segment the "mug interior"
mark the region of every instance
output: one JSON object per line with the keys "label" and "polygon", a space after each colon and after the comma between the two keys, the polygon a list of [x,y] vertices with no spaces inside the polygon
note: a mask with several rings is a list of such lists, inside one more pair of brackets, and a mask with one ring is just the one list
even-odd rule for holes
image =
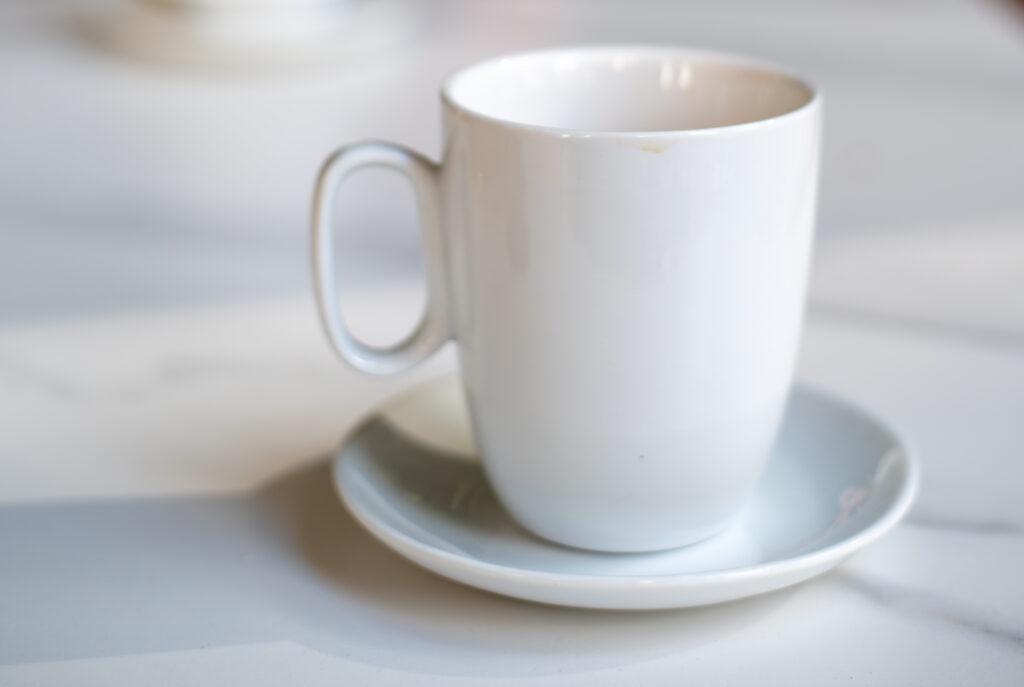
{"label": "mug interior", "polygon": [[673,132],[732,126],[773,118],[798,110],[813,99],[814,90],[802,81],[761,66],[736,59],[692,51],[642,47],[599,47],[550,50],[509,55],[481,62],[458,71],[447,80],[442,93],[450,105],[467,113],[512,124],[559,130],[602,132]]}

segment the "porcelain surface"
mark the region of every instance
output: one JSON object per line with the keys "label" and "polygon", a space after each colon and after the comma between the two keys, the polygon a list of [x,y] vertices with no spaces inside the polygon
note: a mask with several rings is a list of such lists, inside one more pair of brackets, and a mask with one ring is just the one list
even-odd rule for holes
{"label": "porcelain surface", "polygon": [[801,386],[794,390],[769,468],[751,501],[722,533],[698,544],[667,551],[642,554],[608,554],[568,548],[536,538],[515,524],[496,499],[478,463],[467,453],[469,421],[458,396],[458,379],[451,375],[408,392],[362,424],[342,445],[335,458],[334,482],[348,508],[369,531],[401,555],[446,577],[497,593],[545,603],[596,608],[647,609],[699,605],[741,598],[794,584],[828,570],[893,527],[909,508],[917,485],[917,466],[896,434],[881,421],[842,400]]}
{"label": "porcelain surface", "polygon": [[[601,46],[544,50],[490,59],[454,73],[443,87],[444,156],[438,165],[400,146],[375,142],[344,147],[327,160],[318,183],[313,226],[314,262],[324,326],[342,359],[363,372],[391,375],[419,363],[450,338],[456,342],[473,422],[488,478],[515,520],[536,534],[564,544],[603,551],[653,551],[696,542],[718,532],[746,501],[764,468],[793,376],[802,320],[817,187],[820,99],[803,81],[740,57],[679,48]],[[424,317],[410,335],[389,349],[372,348],[351,334],[338,308],[332,240],[334,192],[349,174],[366,165],[386,165],[407,175],[418,193],[429,290]]]}

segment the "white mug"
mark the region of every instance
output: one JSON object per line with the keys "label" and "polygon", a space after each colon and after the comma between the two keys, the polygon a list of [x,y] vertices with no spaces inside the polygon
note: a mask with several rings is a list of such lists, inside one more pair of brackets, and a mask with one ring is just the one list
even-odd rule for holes
{"label": "white mug", "polygon": [[[313,253],[319,303],[326,331],[342,359],[365,373],[395,373],[416,364],[449,340],[455,340],[482,464],[496,493],[513,518],[537,535],[565,545],[605,551],[651,551],[694,543],[722,529],[750,495],[770,452],[790,389],[801,327],[815,209],[819,151],[820,99],[807,83],[743,58],[675,48],[612,46],[553,49],[494,58],[457,71],[443,85],[444,155],[439,165],[396,145],[373,142],[342,147],[325,162],[315,191]],[[335,190],[351,171],[370,164],[391,167],[407,174],[417,190],[428,271],[428,301],[423,319],[407,339],[388,349],[369,348],[348,332],[337,305],[330,228]]]}

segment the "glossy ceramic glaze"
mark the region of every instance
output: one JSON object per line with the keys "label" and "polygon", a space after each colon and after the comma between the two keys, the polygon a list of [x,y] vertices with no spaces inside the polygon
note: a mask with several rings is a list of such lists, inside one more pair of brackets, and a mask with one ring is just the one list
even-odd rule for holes
{"label": "glossy ceramic glaze", "polygon": [[[737,58],[663,48],[605,47],[547,51],[500,58],[469,67],[449,78],[443,89],[445,152],[439,168],[403,150],[381,144],[344,149],[325,167],[318,192],[315,257],[325,323],[343,357],[366,372],[392,372],[422,359],[448,338],[455,339],[486,472],[500,501],[521,524],[547,539],[577,547],[609,551],[649,551],[693,543],[720,530],[752,492],[775,435],[791,379],[799,335],[815,205],[820,107],[812,90],[801,82]],[[431,283],[426,317],[409,339],[386,352],[368,348],[348,334],[333,299],[329,244],[330,194],[347,172],[361,164],[387,164],[409,173],[419,188]]]}
{"label": "glossy ceramic glaze", "polygon": [[408,393],[361,425],[338,450],[334,472],[336,486],[349,509],[373,534],[399,553],[431,570],[467,584],[503,594],[546,603],[601,608],[640,609],[697,605],[740,598],[802,581],[832,567],[894,526],[907,510],[917,487],[917,467],[896,434],[879,420],[839,399],[802,387],[795,388],[770,465],[749,503],[722,533],[702,543],[670,551],[640,554],[605,554],[562,547],[531,536],[511,520],[496,499],[476,461],[465,452],[472,444],[468,415],[457,394],[458,379],[449,376]]}

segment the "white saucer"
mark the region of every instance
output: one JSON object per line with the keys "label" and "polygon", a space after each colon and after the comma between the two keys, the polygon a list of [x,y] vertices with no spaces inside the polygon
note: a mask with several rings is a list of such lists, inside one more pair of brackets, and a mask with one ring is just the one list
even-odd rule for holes
{"label": "white saucer", "polygon": [[671,551],[643,554],[604,554],[567,548],[534,537],[517,526],[498,504],[472,454],[472,441],[458,378],[451,375],[405,393],[364,422],[345,441],[336,455],[333,471],[336,487],[349,510],[372,534],[399,554],[441,575],[489,591],[539,602],[592,608],[645,609],[691,606],[737,599],[794,584],[824,572],[890,530],[907,512],[916,491],[919,470],[903,442],[885,423],[843,400],[799,386],[794,390],[774,455],[753,500],[725,532],[705,542]]}

